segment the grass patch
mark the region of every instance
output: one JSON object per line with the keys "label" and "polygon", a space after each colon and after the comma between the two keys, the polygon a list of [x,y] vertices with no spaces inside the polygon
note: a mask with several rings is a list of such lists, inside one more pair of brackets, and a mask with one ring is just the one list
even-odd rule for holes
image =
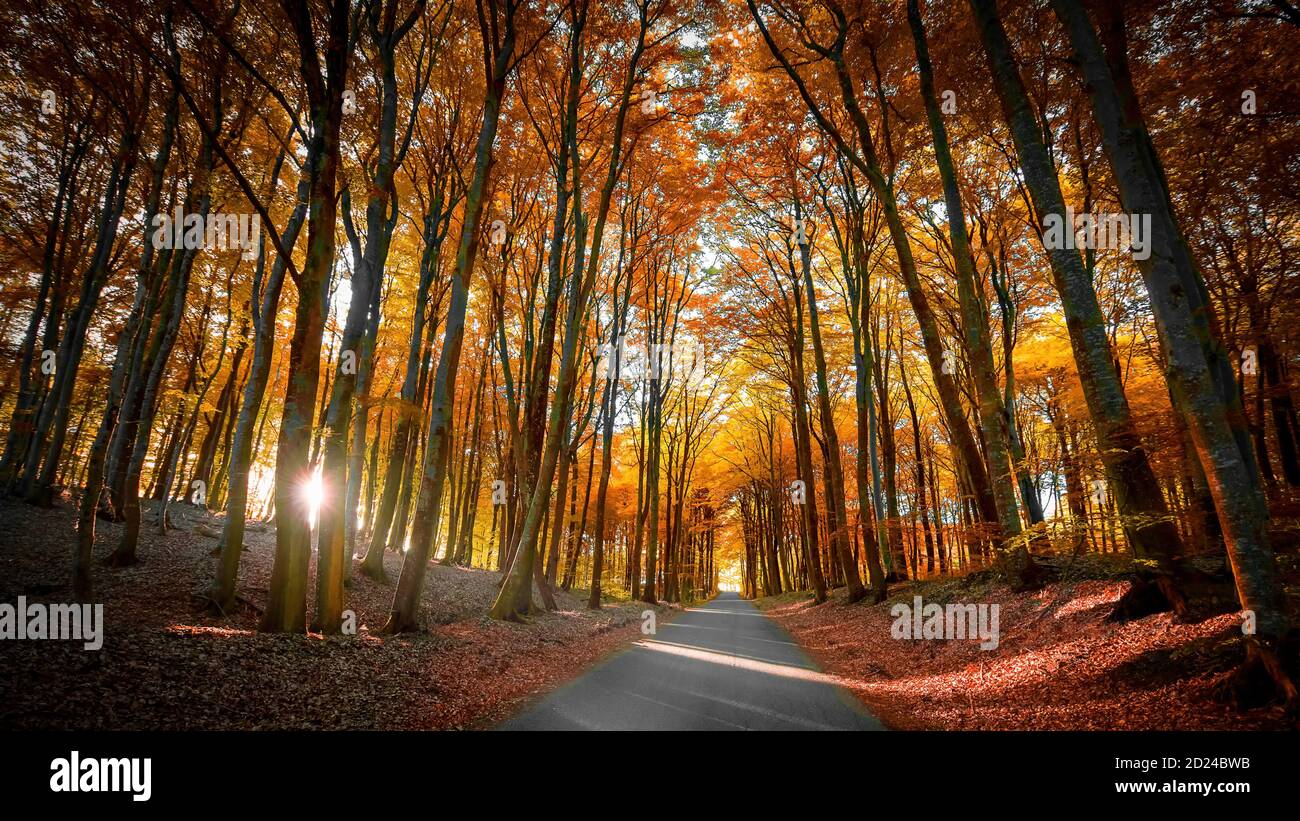
{"label": "grass patch", "polygon": [[791,605],[806,601],[810,601],[812,597],[811,591],[788,591],[783,593],[771,596],[754,598],[752,602],[759,610],[764,611]]}

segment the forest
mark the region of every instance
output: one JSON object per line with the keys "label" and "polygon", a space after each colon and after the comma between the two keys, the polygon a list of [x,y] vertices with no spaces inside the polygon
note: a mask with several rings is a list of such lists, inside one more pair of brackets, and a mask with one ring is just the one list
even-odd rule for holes
{"label": "forest", "polygon": [[[839,681],[893,728],[1293,728],[1300,708],[1300,412],[1300,7],[1276,0],[5,0],[0,48],[0,591],[2,637],[43,601],[104,605],[99,694],[70,694],[66,666],[81,664],[81,643],[0,641],[11,679],[0,685],[5,727],[470,727],[496,722],[621,648],[679,666],[743,657],[775,679],[782,665]],[[991,649],[947,641],[937,653],[891,639],[888,615],[914,599],[1003,608]],[[782,625],[741,648],[710,643],[700,611],[724,619],[752,611]],[[802,646],[822,669],[762,654],[762,641]],[[314,678],[339,683],[301,714]],[[365,709],[341,708],[352,685],[371,690]],[[82,711],[95,697],[120,706],[91,719]]]}

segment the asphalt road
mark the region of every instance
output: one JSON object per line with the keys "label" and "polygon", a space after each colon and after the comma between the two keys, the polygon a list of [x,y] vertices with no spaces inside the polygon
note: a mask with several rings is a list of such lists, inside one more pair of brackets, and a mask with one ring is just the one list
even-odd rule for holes
{"label": "asphalt road", "polygon": [[648,635],[497,727],[504,730],[878,730],[884,727],[850,695],[817,669],[782,627],[735,593],[724,593],[710,603],[681,613],[671,623],[659,622],[655,635]]}

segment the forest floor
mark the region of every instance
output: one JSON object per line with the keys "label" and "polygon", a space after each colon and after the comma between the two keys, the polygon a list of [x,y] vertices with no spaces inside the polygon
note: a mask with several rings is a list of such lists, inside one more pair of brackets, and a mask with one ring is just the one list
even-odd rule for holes
{"label": "forest floor", "polygon": [[[1225,614],[1197,624],[1179,624],[1167,612],[1124,623],[1111,623],[1105,619],[1127,587],[1116,565],[1096,556],[1078,561],[1062,578],[1037,591],[1016,593],[986,572],[953,579],[915,581],[891,587],[889,599],[879,605],[849,604],[841,587],[826,604],[814,607],[807,593],[789,593],[755,600],[760,608],[779,621],[837,682],[854,693],[891,728],[947,730],[1231,730],[1300,728],[1277,708],[1264,707],[1240,712],[1214,698],[1215,687],[1243,658],[1240,614]],[[979,640],[896,640],[891,637],[894,604],[913,605],[915,595],[927,603],[998,603],[1000,641],[995,649],[981,650]]]}
{"label": "forest floor", "polygon": [[[260,608],[266,601],[274,551],[274,530],[248,533],[239,576],[240,611],[223,620],[207,616],[198,597],[214,577],[216,544],[221,520],[186,505],[172,505],[172,531],[160,537],[152,514],[144,515],[138,565],[118,571],[95,565],[96,600],[104,603],[104,644],[99,651],[85,651],[80,641],[0,641],[0,729],[445,729],[484,726],[507,716],[521,704],[573,677],[577,672],[638,636],[643,603],[608,603],[599,613],[585,609],[586,591],[558,592],[559,610],[539,613],[526,624],[494,622],[485,616],[496,594],[499,573],[431,565],[424,588],[421,633],[391,637],[375,635],[388,613],[393,589],[356,574],[346,604],[357,613],[356,636],[270,635],[255,632]],[[0,499],[0,603],[71,601],[70,567],[76,508],[67,499],[51,510]],[[121,525],[98,521],[95,558],[106,557],[120,537]],[[385,569],[394,583],[400,570],[401,556],[388,554]]]}

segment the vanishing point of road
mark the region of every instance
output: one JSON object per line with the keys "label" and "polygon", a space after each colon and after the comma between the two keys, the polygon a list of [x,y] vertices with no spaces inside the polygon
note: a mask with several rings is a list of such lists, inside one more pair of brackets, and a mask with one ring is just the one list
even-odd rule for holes
{"label": "vanishing point of road", "polygon": [[780,625],[734,593],[723,593],[704,606],[688,609],[671,622],[659,624],[655,635],[647,636],[497,727],[506,730],[881,730],[881,723],[813,663]]}

